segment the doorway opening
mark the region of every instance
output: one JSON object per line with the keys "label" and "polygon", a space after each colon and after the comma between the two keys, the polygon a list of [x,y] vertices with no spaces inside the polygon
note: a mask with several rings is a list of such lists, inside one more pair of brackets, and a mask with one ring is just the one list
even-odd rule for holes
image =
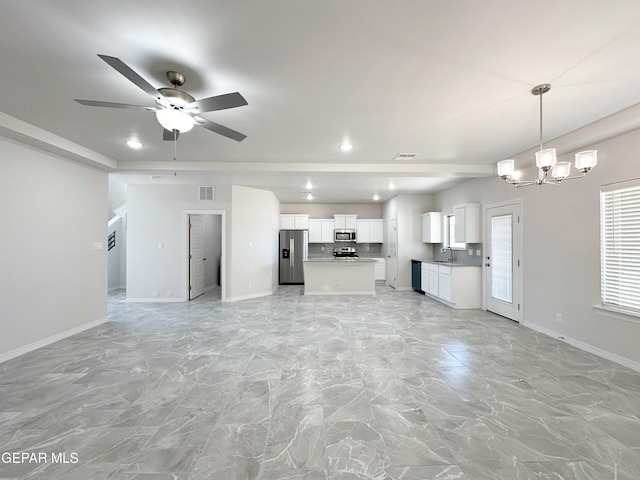
{"label": "doorway opening", "polygon": [[183,272],[185,291],[184,297],[186,301],[205,298],[209,300],[226,300],[225,266],[226,250],[225,239],[226,233],[225,211],[192,210],[184,212],[184,224],[185,234]]}

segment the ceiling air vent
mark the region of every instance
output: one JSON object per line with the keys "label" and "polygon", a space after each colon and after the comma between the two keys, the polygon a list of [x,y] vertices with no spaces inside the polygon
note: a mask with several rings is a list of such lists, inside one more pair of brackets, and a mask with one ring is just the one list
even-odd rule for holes
{"label": "ceiling air vent", "polygon": [[417,155],[417,153],[399,153],[392,159],[395,161],[405,161],[414,159]]}
{"label": "ceiling air vent", "polygon": [[213,186],[200,186],[199,189],[199,199],[200,201],[213,200]]}

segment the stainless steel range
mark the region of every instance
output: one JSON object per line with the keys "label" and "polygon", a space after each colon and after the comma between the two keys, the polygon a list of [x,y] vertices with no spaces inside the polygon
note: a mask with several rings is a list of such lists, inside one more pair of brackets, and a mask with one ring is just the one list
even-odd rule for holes
{"label": "stainless steel range", "polygon": [[334,247],[333,256],[339,258],[358,258],[356,251],[356,247],[352,246],[342,246],[338,247]]}

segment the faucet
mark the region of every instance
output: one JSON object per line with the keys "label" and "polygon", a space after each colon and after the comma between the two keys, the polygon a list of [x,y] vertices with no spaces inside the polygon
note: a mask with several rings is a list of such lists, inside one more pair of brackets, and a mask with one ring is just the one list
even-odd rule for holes
{"label": "faucet", "polygon": [[448,259],[446,260],[450,263],[451,263],[455,262],[455,257],[454,250],[449,246],[448,246],[443,249],[444,251],[449,250],[450,254]]}

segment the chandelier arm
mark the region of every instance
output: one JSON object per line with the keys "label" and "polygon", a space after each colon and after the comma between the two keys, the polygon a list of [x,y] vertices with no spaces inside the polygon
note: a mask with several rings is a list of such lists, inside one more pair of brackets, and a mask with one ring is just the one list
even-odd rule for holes
{"label": "chandelier arm", "polygon": [[582,178],[587,174],[585,173],[581,173],[580,175],[576,175],[570,176],[565,177],[563,180],[567,180],[578,179]]}
{"label": "chandelier arm", "polygon": [[521,181],[516,184],[515,185],[516,188],[528,187],[529,186],[537,184],[535,183],[537,182],[529,181]]}

